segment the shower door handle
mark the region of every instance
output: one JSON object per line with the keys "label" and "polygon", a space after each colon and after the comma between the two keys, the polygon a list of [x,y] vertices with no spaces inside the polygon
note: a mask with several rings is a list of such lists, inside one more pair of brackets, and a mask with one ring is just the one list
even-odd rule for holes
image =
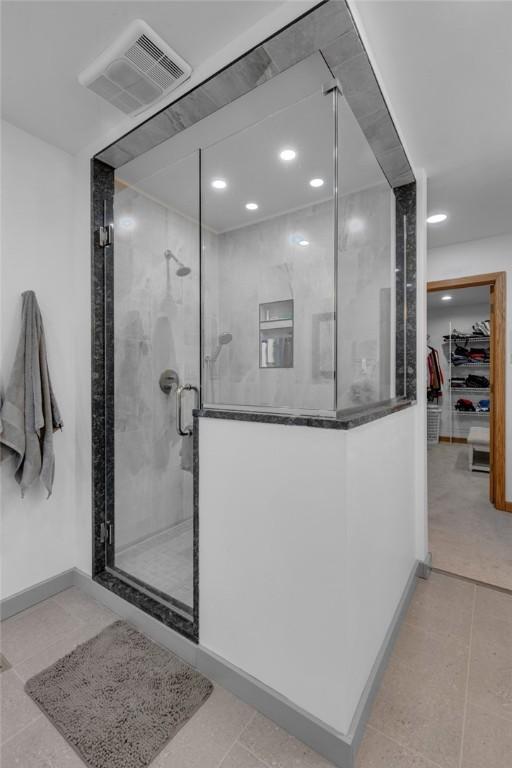
{"label": "shower door handle", "polygon": [[183,391],[193,391],[195,398],[195,407],[199,407],[199,392],[198,388],[190,384],[185,384],[178,387],[176,394],[176,425],[177,431],[180,436],[188,436],[192,434],[192,429],[190,428],[183,429],[182,422],[182,397]]}

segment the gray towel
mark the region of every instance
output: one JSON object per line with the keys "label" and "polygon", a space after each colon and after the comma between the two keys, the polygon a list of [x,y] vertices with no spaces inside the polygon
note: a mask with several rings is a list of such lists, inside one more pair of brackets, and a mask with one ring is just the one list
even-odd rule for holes
{"label": "gray towel", "polygon": [[189,472],[193,472],[193,435],[182,436],[181,450],[180,448],[181,469]]}
{"label": "gray towel", "polygon": [[52,490],[55,465],[53,446],[53,432],[63,425],[51,385],[46,356],[46,345],[42,318],[34,291],[27,291],[22,294],[22,326],[11,375],[0,413],[0,460],[14,456],[16,479],[21,488],[21,495],[39,476],[50,497]]}

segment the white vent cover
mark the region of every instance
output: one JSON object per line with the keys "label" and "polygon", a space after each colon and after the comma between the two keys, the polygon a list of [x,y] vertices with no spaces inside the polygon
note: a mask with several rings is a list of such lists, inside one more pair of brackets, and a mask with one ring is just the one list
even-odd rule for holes
{"label": "white vent cover", "polygon": [[143,19],[134,20],[116,42],[111,45],[88,67],[79,76],[79,82],[124,112],[130,114],[139,113],[176,87],[191,75],[191,67],[158,36]]}

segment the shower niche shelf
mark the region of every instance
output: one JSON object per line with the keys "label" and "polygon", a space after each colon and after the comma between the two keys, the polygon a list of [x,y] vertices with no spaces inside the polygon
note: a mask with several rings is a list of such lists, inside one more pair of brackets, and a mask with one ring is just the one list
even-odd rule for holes
{"label": "shower niche shelf", "polygon": [[259,368],[293,368],[293,334],[294,314],[293,299],[276,301],[259,304]]}

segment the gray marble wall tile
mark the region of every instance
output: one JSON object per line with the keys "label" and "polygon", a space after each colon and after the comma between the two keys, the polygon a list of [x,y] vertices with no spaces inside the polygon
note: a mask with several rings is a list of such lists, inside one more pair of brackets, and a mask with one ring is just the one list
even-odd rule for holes
{"label": "gray marble wall tile", "polygon": [[[373,94],[376,90],[380,92],[378,84],[372,69],[369,65],[367,54],[364,52],[351,58],[334,68],[334,73],[341,83],[343,93],[349,100],[349,95],[355,92],[362,93]],[[359,108],[359,114],[354,113],[359,120],[362,115],[363,109]],[[364,113],[369,114],[371,110],[367,109]]]}
{"label": "gray marble wall tile", "polygon": [[268,53],[260,46],[233,64],[222,71],[215,77],[206,82],[202,87],[205,94],[220,108],[240,97],[267,80],[278,74],[280,70],[276,67]]}
{"label": "gray marble wall tile", "polygon": [[340,65],[352,58],[365,52],[363,46],[356,29],[352,27],[333,42],[322,49],[322,54],[328,66],[333,70]]}
{"label": "gray marble wall tile", "polygon": [[122,147],[122,138],[104,150],[96,156],[96,159],[113,168],[119,167],[130,161],[133,157],[132,153],[125,151]]}
{"label": "gray marble wall tile", "polygon": [[[347,90],[347,82],[345,82],[345,88],[343,88],[343,93],[353,112],[358,121],[371,114],[383,109],[387,109],[385,102],[379,89],[371,87],[371,79],[368,79],[368,87],[363,90]],[[334,74],[341,83],[342,79],[340,75],[342,67],[338,67],[334,69]],[[376,84],[376,80],[372,81]]]}
{"label": "gray marble wall tile", "polygon": [[376,156],[378,157],[394,149],[402,149],[399,137],[387,109],[382,109],[359,119],[359,123]]}
{"label": "gray marble wall tile", "polygon": [[111,393],[106,381],[106,357],[107,335],[112,329],[107,317],[113,309],[112,290],[107,280],[112,276],[110,272],[105,273],[105,250],[99,247],[97,233],[98,228],[113,222],[112,202],[114,189],[114,172],[112,168],[98,161],[93,161],[91,169],[92,199],[91,235],[92,247],[91,269],[92,287],[92,372],[91,391],[93,416],[92,423],[92,445],[93,459],[92,464],[93,486],[93,575],[103,570],[106,564],[105,544],[101,542],[101,530],[107,519],[111,497],[109,491],[113,486],[113,457],[107,448],[112,448],[111,438],[112,434],[112,403],[110,399]]}
{"label": "gray marble wall tile", "polygon": [[417,224],[416,209],[416,183],[410,183],[394,189],[396,201],[396,263],[399,270],[396,274],[396,392],[414,401],[417,394],[416,341],[416,291],[417,287],[416,266],[416,228]]}
{"label": "gray marble wall tile", "polygon": [[[148,123],[129,133],[116,144],[116,149],[121,151],[124,156],[128,156],[131,159],[153,148],[156,144],[156,137],[151,125],[152,121],[149,121]],[[110,150],[106,150],[103,154],[108,156]],[[164,141],[168,136],[165,137],[160,140]],[[165,135],[162,130],[161,135]]]}
{"label": "gray marble wall tile", "polygon": [[401,146],[387,152],[377,155],[380,166],[393,187],[401,186],[414,182],[414,177],[412,170],[402,147]]}
{"label": "gray marble wall tile", "polygon": [[262,45],[281,72],[287,69],[318,50],[326,47],[338,37],[353,28],[352,18],[345,3],[338,0],[331,0],[276,35]]}

